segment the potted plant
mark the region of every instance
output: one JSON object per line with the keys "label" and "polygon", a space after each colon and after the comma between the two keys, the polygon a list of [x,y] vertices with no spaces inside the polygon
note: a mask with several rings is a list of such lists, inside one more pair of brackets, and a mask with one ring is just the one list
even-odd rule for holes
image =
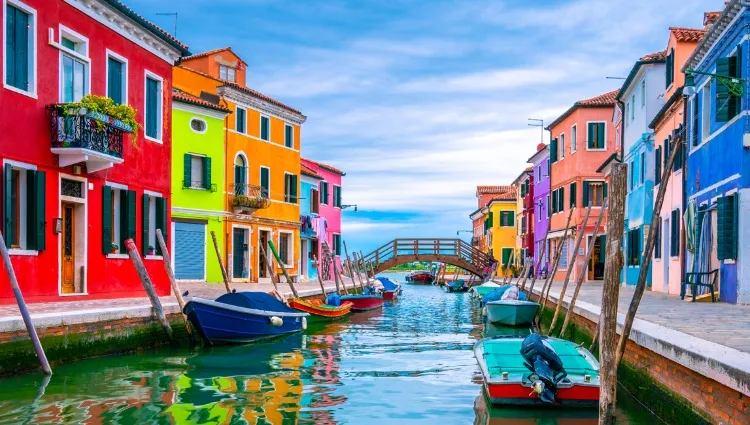
{"label": "potted plant", "polygon": [[147,255],[151,256],[155,255],[155,250],[154,246],[150,245],[148,247]]}
{"label": "potted plant", "polygon": [[115,254],[119,252],[119,247],[117,244],[113,243],[112,242],[110,249],[110,254]]}
{"label": "potted plant", "polygon": [[131,135],[131,142],[134,147],[137,147],[137,136],[141,126],[135,118],[136,114],[136,110],[132,107],[126,104],[116,105],[113,100],[105,96],[98,96],[89,94],[85,96],[78,102],[56,105],[53,107],[63,114],[69,116],[79,115],[88,117],[94,120],[99,130],[103,130],[108,125],[115,127]]}

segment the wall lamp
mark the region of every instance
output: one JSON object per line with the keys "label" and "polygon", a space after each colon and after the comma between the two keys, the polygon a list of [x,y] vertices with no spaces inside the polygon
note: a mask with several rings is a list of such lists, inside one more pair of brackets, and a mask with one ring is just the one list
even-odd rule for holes
{"label": "wall lamp", "polygon": [[733,96],[743,96],[744,92],[744,85],[749,81],[746,79],[735,77],[720,75],[699,71],[692,69],[688,69],[686,72],[686,78],[683,90],[683,96],[689,97],[696,93],[695,80],[695,75],[703,75],[711,77],[712,81],[715,81],[725,86]]}
{"label": "wall lamp", "polygon": [[343,210],[352,207],[354,208],[354,213],[357,213],[358,211],[358,206],[355,204],[351,204],[353,205],[342,205],[341,208]]}

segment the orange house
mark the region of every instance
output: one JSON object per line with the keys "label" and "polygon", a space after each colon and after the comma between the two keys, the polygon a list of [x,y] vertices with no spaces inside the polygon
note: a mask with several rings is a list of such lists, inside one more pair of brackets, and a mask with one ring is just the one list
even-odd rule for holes
{"label": "orange house", "polygon": [[[245,86],[247,64],[228,47],[183,58],[181,65],[174,68],[174,87],[205,100],[222,106],[231,111],[224,122],[226,167],[225,174],[226,187],[216,189],[225,192],[226,210],[221,218],[225,224],[225,246],[220,247],[231,281],[271,281],[267,262],[273,263],[273,274],[281,271],[268,248],[268,242],[273,240],[286,269],[295,278],[299,271],[299,241],[300,215],[299,198],[301,126],[307,119],[300,111]],[[267,256],[260,256],[261,248]]]}
{"label": "orange house", "polygon": [[[578,101],[546,128],[550,133],[552,140],[550,145],[551,185],[548,204],[551,217],[551,225],[548,238],[551,242],[551,251],[554,256],[559,245],[563,244],[555,280],[563,280],[570,266],[574,268],[570,279],[577,279],[583,269],[588,245],[593,235],[597,218],[601,213],[608,190],[604,175],[598,171],[599,166],[616,152],[615,134],[612,119],[617,94],[616,90],[592,98]],[[603,279],[606,215],[600,225],[586,276],[587,281]],[[578,252],[573,252],[577,235],[581,230],[585,234]],[[573,212],[567,236],[563,239],[568,216],[572,207]],[[592,210],[587,223],[583,223],[588,203],[592,204]]]}

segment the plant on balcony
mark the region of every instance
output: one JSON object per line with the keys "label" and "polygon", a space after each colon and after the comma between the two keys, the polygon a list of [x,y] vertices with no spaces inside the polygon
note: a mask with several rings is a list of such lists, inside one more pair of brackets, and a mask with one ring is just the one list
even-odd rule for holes
{"label": "plant on balcony", "polygon": [[260,197],[254,197],[243,195],[239,195],[232,198],[230,202],[232,206],[243,207],[255,209],[262,209],[267,207],[270,201],[266,198]]}
{"label": "plant on balcony", "polygon": [[112,254],[116,254],[119,250],[119,246],[117,244],[113,243],[111,244],[110,253]]}
{"label": "plant on balcony", "polygon": [[75,102],[58,105],[66,115],[93,115],[96,119],[96,125],[99,130],[104,130],[109,123],[95,116],[100,115],[105,115],[115,121],[119,121],[118,126],[128,128],[131,136],[131,144],[137,148],[137,136],[140,129],[140,125],[135,118],[137,111],[131,106],[124,104],[115,104],[113,100],[107,97],[92,95],[90,94],[83,97],[80,102]]}

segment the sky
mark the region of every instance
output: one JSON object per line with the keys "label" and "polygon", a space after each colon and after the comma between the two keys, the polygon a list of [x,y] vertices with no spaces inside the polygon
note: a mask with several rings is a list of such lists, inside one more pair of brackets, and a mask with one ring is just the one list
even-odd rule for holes
{"label": "sky", "polygon": [[367,252],[397,237],[456,238],[457,231],[472,229],[468,215],[476,209],[476,185],[508,185],[522,172],[540,140],[550,136],[527,124],[530,117],[550,122],[576,102],[620,87],[622,81],[605,77],[626,77],[638,57],[666,49],[670,26],[702,28],[703,12],[723,9],[724,0],[577,0],[561,1],[325,0],[284,1],[268,0],[125,0],[131,8],[173,33],[173,17],[156,14],[178,12],[177,37],[195,53],[230,45],[248,64],[246,85],[302,111],[308,118],[302,129],[302,156],[334,165],[344,171],[343,204],[357,204],[358,213],[345,209],[342,234],[349,247]]}

